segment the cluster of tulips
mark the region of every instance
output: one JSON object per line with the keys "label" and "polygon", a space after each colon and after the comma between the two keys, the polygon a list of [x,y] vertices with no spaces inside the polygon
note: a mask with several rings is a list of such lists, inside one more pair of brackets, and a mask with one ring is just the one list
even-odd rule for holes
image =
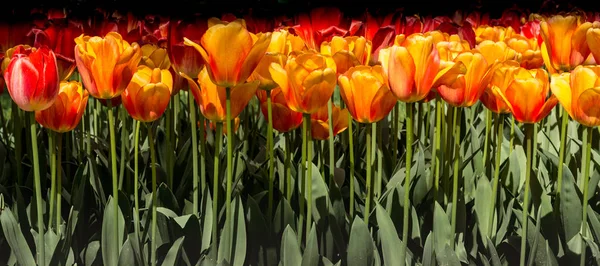
{"label": "cluster of tulips", "polygon": [[[329,183],[335,186],[333,137],[358,125],[373,127],[366,131],[366,193],[362,216],[368,224],[373,196],[381,193],[381,178],[373,179],[371,171],[378,122],[390,118],[393,136],[393,160],[405,151],[398,151],[399,102],[405,103],[406,152],[404,206],[410,206],[409,194],[416,110],[434,103],[435,121],[432,152],[436,158],[432,165],[435,199],[440,182],[442,132],[459,137],[462,108],[468,108],[480,101],[487,107],[486,145],[494,120],[498,133],[502,135],[505,113],[525,126],[527,165],[522,206],[524,221],[528,218],[529,190],[535,124],[543,120],[560,101],[563,111],[557,194],[561,186],[566,124],[569,116],[589,129],[583,163],[584,176],[589,177],[591,130],[600,124],[600,114],[596,105],[600,98],[600,66],[600,23],[598,14],[579,12],[558,15],[528,14],[510,9],[498,20],[480,13],[457,13],[452,17],[432,17],[406,16],[397,12],[378,18],[366,11],[361,18],[346,18],[337,8],[319,8],[292,18],[236,17],[230,14],[217,18],[169,19],[154,15],[140,20],[132,15],[104,14],[103,20],[71,21],[64,13],[51,11],[48,20],[17,24],[0,24],[0,49],[3,53],[2,79],[17,106],[35,116],[35,120],[46,129],[60,133],[74,130],[82,119],[90,95],[107,105],[110,136],[113,200],[118,201],[118,175],[113,107],[121,103],[136,122],[136,160],[140,122],[147,123],[152,159],[152,202],[156,202],[156,166],[152,123],[162,117],[172,97],[182,90],[188,92],[192,135],[193,193],[191,197],[195,214],[199,209],[199,192],[211,193],[214,212],[219,214],[219,153],[215,152],[213,181],[207,180],[205,168],[205,118],[215,131],[215,150],[221,151],[222,135],[226,134],[227,152],[225,202],[225,224],[230,227],[232,194],[234,138],[240,115],[254,96],[258,98],[261,110],[268,124],[267,143],[269,176],[268,215],[272,215],[275,178],[273,129],[284,135],[302,126],[302,164],[295,177],[290,170],[290,158],[286,158],[286,174],[279,179],[280,194],[288,198],[299,192],[300,222],[308,238],[312,224],[312,196],[312,140],[329,140]],[[456,226],[456,208],[460,163],[460,138],[455,137],[453,151],[453,168],[451,201],[453,231]],[[350,162],[350,220],[355,216],[353,138],[349,133]],[[401,254],[405,263],[410,208],[404,208]],[[41,205],[42,192],[37,156],[33,160],[37,205]],[[495,159],[492,202],[496,200],[499,175],[499,154]],[[37,151],[36,126],[31,118],[32,148]],[[520,262],[524,265],[527,245],[526,237],[522,237]],[[152,240],[156,233],[156,205],[152,204]],[[219,217],[213,214],[213,238],[217,240]],[[52,197],[60,197],[60,190],[52,179]],[[585,178],[583,206],[587,206],[588,182]],[[44,265],[44,248],[38,251],[38,264]],[[135,231],[139,234],[139,215],[136,211],[134,216]],[[37,231],[43,235],[44,220],[38,219]],[[335,104],[333,96],[339,91],[342,100]],[[582,215],[582,228],[586,227],[586,207]],[[441,125],[444,116],[453,127]],[[154,245],[150,263],[156,263]],[[44,237],[38,237],[39,246],[44,246]],[[526,222],[522,224],[523,235],[527,234]],[[41,208],[37,207],[37,217],[43,217]],[[484,161],[490,158],[485,146]],[[61,223],[59,208],[55,219]],[[202,115],[196,118],[196,105]],[[134,189],[136,210],[138,194]],[[500,144],[495,151],[501,153]]]}

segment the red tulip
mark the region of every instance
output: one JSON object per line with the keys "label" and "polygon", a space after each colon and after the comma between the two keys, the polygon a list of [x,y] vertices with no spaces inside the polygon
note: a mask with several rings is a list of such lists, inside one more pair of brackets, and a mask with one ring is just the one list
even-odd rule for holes
{"label": "red tulip", "polygon": [[64,27],[52,25],[44,30],[37,29],[31,30],[35,35],[34,47],[38,47],[45,45],[52,49],[56,55],[60,80],[67,80],[75,70],[75,61],[74,50],[75,44],[74,39],[83,33],[81,26],[73,23],[71,23]]}
{"label": "red tulip", "polygon": [[183,73],[190,77],[197,77],[204,66],[205,62],[201,55],[196,50],[194,47],[184,45],[184,37],[185,37],[197,43],[201,41],[203,35],[206,31],[208,27],[207,20],[198,18],[192,21],[176,20],[171,20],[169,23],[168,38],[168,53],[170,61],[176,73],[182,72]]}
{"label": "red tulip", "polygon": [[296,26],[293,27],[297,35],[302,38],[310,49],[318,50],[323,41],[330,41],[334,35],[343,36],[348,32],[349,25],[344,25],[343,14],[339,9],[331,7],[332,8],[316,8],[311,10],[310,14],[301,14],[296,17]]}

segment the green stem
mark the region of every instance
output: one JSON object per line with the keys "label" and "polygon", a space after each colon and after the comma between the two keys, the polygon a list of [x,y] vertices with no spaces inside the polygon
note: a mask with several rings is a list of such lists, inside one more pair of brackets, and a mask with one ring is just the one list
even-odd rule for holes
{"label": "green stem", "polygon": [[[93,113],[91,109],[91,105],[87,105],[89,106],[86,106],[86,112],[85,116],[87,117],[86,125],[88,128],[87,127],[86,138],[86,151],[88,158],[91,158],[92,153],[92,144],[91,137],[93,126],[93,118],[92,120]],[[93,104],[94,101],[89,102]]]}
{"label": "green stem", "polygon": [[353,118],[349,113],[348,134],[349,153],[350,173],[349,187],[350,199],[350,204],[349,208],[350,220],[352,222],[354,218],[354,209],[355,201],[354,203],[355,193],[354,175],[355,167],[354,155],[353,134]]}
{"label": "green stem", "polygon": [[61,168],[62,162],[62,133],[57,133],[56,138],[57,149],[56,158],[56,177],[57,181],[56,196],[56,224],[57,234],[60,235],[61,233],[62,215],[61,217],[62,211],[62,166]]}
{"label": "green stem", "polygon": [[[416,121],[417,128],[416,136],[420,138],[422,130],[421,127],[423,118],[422,105],[421,103],[417,102],[415,103],[411,103],[418,108],[415,109],[417,109],[415,114],[412,115],[416,115]],[[408,103],[406,104],[408,105]],[[407,107],[408,110],[408,106]]]}
{"label": "green stem", "polygon": [[382,132],[382,125],[380,121],[378,124],[377,122],[377,134],[375,135],[377,140],[377,174],[375,188],[376,188],[375,192],[375,196],[378,201],[381,196],[382,189],[383,171],[383,153]]}
{"label": "green stem", "polygon": [[[585,150],[584,159],[582,162],[584,186],[583,187],[582,219],[581,228],[582,236],[584,239],[587,238],[587,220],[588,216],[587,214],[589,186],[589,180],[591,177],[589,173],[590,169],[590,162],[592,141],[593,131],[593,127],[587,127],[587,141]],[[585,264],[587,245],[585,241],[583,241],[581,248],[580,266],[584,266]]]}
{"label": "green stem", "polygon": [[515,120],[514,116],[511,116],[511,120],[510,137],[509,150],[509,154],[512,154],[514,144],[515,130]]}
{"label": "green stem", "polygon": [[441,152],[440,146],[441,142],[441,130],[442,132],[441,118],[443,110],[442,109],[441,98],[438,96],[436,99],[436,108],[435,112],[436,112],[435,132],[433,149],[433,153],[435,156],[435,161],[434,159],[432,167],[434,174],[434,200],[438,201],[438,195],[440,178]]}
{"label": "green stem", "polygon": [[527,237],[528,213],[529,201],[530,185],[531,167],[532,163],[533,135],[533,124],[525,124],[526,138],[526,153],[527,157],[526,164],[526,172],[524,188],[523,206],[522,221],[521,247],[520,254],[520,265],[523,266],[525,265],[525,261],[527,246]]}
{"label": "green stem", "polygon": [[267,118],[268,123],[267,132],[267,140],[269,161],[268,178],[269,176],[268,193],[268,200],[267,217],[272,217],[273,204],[274,182],[274,156],[273,131],[272,108],[271,95],[271,91],[267,89],[266,93],[267,99]]}
{"label": "green stem", "polygon": [[303,234],[303,229],[304,219],[306,215],[306,209],[304,208],[305,202],[306,185],[305,184],[307,169],[307,139],[306,137],[308,133],[306,132],[309,130],[310,118],[310,114],[303,114],[302,141],[302,151],[301,156],[302,166],[302,175],[297,175],[302,178],[297,181],[300,187],[299,204],[300,212],[298,226],[298,240],[299,244],[301,243]]}
{"label": "green stem", "polygon": [[133,215],[134,221],[134,231],[136,239],[139,243],[140,240],[140,229],[139,206],[139,197],[138,192],[139,180],[138,182],[139,174],[138,166],[139,164],[139,144],[140,122],[136,120],[135,123],[134,150],[134,185],[133,189],[134,195],[134,211]]}
{"label": "green stem", "polygon": [[409,193],[410,195],[410,183],[411,173],[412,155],[413,133],[414,126],[413,123],[414,111],[414,107],[415,103],[407,103],[406,130],[406,154],[405,158],[406,160],[404,190],[403,222],[403,228],[401,248],[401,254],[400,265],[405,265],[406,261],[406,257],[408,236],[409,212],[411,207]]}
{"label": "green stem", "polygon": [[193,211],[196,215],[199,211],[199,206],[198,175],[198,152],[197,133],[196,122],[197,124],[195,104],[193,95],[191,91],[188,91],[188,102],[190,111],[189,115],[192,137],[192,170],[193,204]]}
{"label": "green stem", "polygon": [[213,240],[216,244],[218,240],[218,218],[219,212],[218,207],[219,191],[219,187],[220,183],[219,180],[220,152],[222,148],[222,130],[223,124],[220,122],[216,122],[214,140],[215,138],[215,147],[213,163],[213,195],[214,195],[212,203],[213,203]]}
{"label": "green stem", "polygon": [[118,178],[116,154],[116,147],[115,126],[114,111],[110,100],[111,99],[107,100],[108,112],[108,119],[110,139],[111,163],[112,174],[113,196],[116,206],[114,216],[114,233],[115,233],[112,245],[113,245],[113,254],[119,254],[120,245],[119,241],[118,220],[119,215],[118,186]]}
{"label": "green stem", "polygon": [[456,219],[457,209],[458,187],[461,160],[460,155],[460,144],[461,136],[460,138],[461,130],[461,120],[462,110],[458,107],[454,107],[454,119],[453,123],[454,135],[454,164],[453,168],[454,172],[453,175],[452,198],[452,212],[451,221],[452,229],[451,234],[454,238],[456,231]]}
{"label": "green stem", "polygon": [[172,188],[172,179],[173,181],[171,170],[171,158],[170,154],[172,153],[173,149],[171,139],[172,141],[173,129],[173,109],[174,95],[171,95],[169,103],[167,108],[165,112],[165,131],[167,143],[164,147],[165,161],[165,168],[167,175],[167,183],[170,188]]}
{"label": "green stem", "polygon": [[[203,115],[199,115],[199,122],[200,126],[199,131],[200,153],[200,183],[201,189],[204,194],[206,187],[206,163],[205,159],[206,153],[206,145],[205,134],[206,130],[205,125],[205,119]],[[173,164],[175,160],[176,159],[173,159]]]}
{"label": "green stem", "polygon": [[312,157],[311,155],[313,146],[312,145],[312,141],[310,125],[310,114],[304,114],[304,121],[307,121],[307,129],[305,137],[307,140],[307,161],[306,184],[307,199],[306,230],[306,239],[308,242],[311,227],[312,223],[312,176],[313,178],[312,171]]}
{"label": "green stem", "polygon": [[291,161],[291,140],[290,133],[285,133],[285,164],[284,168],[285,172],[285,179],[286,177],[285,183],[287,187],[286,188],[287,194],[286,192],[286,197],[289,202],[291,200],[293,188],[291,180],[291,171],[290,167]]}
{"label": "green stem", "polygon": [[450,197],[452,185],[450,184],[450,180],[452,156],[451,154],[453,142],[453,134],[455,133],[453,124],[453,120],[455,109],[450,104],[446,104],[447,108],[446,125],[446,146],[444,150],[449,152],[444,154],[445,166],[443,171],[444,175],[444,181],[443,183],[445,191],[445,195],[444,199],[446,204]]}
{"label": "green stem", "polygon": [[[491,134],[492,124],[492,111],[486,108],[485,110],[486,116],[485,138],[484,141],[483,158],[482,162],[485,166],[487,164],[489,143]],[[486,167],[482,167],[483,170]],[[484,172],[486,172],[485,169]]]}
{"label": "green stem", "polygon": [[332,107],[333,103],[331,97],[328,102],[328,112],[329,134],[328,144],[329,154],[329,182],[330,186],[332,185],[333,181],[335,165],[334,156],[334,143],[333,126]]}
{"label": "green stem", "polygon": [[48,144],[49,158],[51,169],[50,167],[51,175],[51,188],[50,192],[49,211],[49,220],[48,227],[50,228],[54,227],[53,225],[55,205],[56,189],[56,149],[54,141],[55,139],[55,132],[48,130]]}
{"label": "green stem", "polygon": [[36,202],[36,206],[38,237],[37,236],[38,244],[37,249],[38,261],[38,265],[45,265],[45,241],[44,224],[42,202],[42,191],[40,178],[39,165],[37,138],[36,126],[35,117],[35,112],[30,112],[30,118],[29,120],[31,140],[33,162],[34,180],[34,186]]}
{"label": "green stem", "polygon": [[154,145],[154,135],[151,123],[148,123],[148,133],[149,143],[151,158],[152,186],[152,210],[151,233],[151,264],[152,266],[156,265],[156,251],[157,245],[156,241],[157,221],[157,207],[158,203],[157,198],[157,184],[156,161],[156,154]]}
{"label": "green stem", "polygon": [[429,143],[430,129],[431,111],[431,107],[429,102],[425,103],[423,103],[424,113],[425,120],[424,127],[424,132],[425,136],[424,141],[425,146],[427,146]]}
{"label": "green stem", "polygon": [[[22,127],[20,115],[20,110],[14,102],[12,104],[11,117],[14,126],[13,130],[15,146],[15,157],[18,161],[22,156]],[[22,174],[22,169],[20,161],[17,163],[17,167],[15,167],[17,172],[17,185],[23,185]]]}
{"label": "green stem", "polygon": [[227,179],[225,205],[226,203],[226,226],[230,226],[232,224],[230,219],[231,217],[231,205],[233,170],[233,164],[232,160],[233,156],[233,137],[234,133],[231,124],[232,120],[231,111],[231,89],[226,87],[226,118],[227,140]]}
{"label": "green stem", "polygon": [[392,153],[392,162],[394,167],[396,166],[397,162],[397,154],[398,140],[399,120],[399,103],[396,103],[396,104],[393,109],[392,118],[392,146],[393,148],[391,149]]}
{"label": "green stem", "polygon": [[562,111],[561,131],[559,153],[558,169],[557,178],[557,183],[556,194],[558,199],[561,193],[563,176],[563,164],[565,157],[565,150],[567,131],[567,127],[569,119],[568,114],[565,109],[561,107]]}
{"label": "green stem", "polygon": [[501,153],[502,149],[503,135],[503,115],[498,113],[495,120],[496,138],[496,149],[494,170],[493,181],[492,195],[491,199],[489,219],[488,226],[488,236],[491,238],[493,230],[493,225],[495,210],[495,204],[497,196],[500,168]]}
{"label": "green stem", "polygon": [[365,201],[365,211],[363,215],[365,224],[368,224],[370,213],[371,196],[372,192],[371,183],[372,183],[371,178],[371,170],[372,160],[371,156],[372,150],[372,130],[368,128],[366,130],[366,193],[367,193]]}
{"label": "green stem", "polygon": [[6,121],[3,112],[3,108],[1,102],[0,103],[0,124],[3,134],[4,140],[4,144],[5,142],[8,147],[9,142],[10,142],[8,134]]}
{"label": "green stem", "polygon": [[119,174],[119,186],[118,184],[119,189],[122,189],[125,172],[126,157],[127,145],[127,135],[128,137],[126,118],[126,111],[122,104],[121,106],[120,104],[119,110],[119,114],[122,126],[121,129],[121,146]]}

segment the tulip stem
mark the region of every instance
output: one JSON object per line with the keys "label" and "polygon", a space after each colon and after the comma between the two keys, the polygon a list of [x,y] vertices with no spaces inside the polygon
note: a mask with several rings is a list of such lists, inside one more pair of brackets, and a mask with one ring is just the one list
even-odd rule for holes
{"label": "tulip stem", "polygon": [[[329,178],[328,183],[329,181],[330,187],[333,183],[334,171],[335,167],[334,154],[334,140],[333,127],[332,106],[333,106],[332,99],[330,98],[327,105],[328,111],[329,136],[328,140],[329,158]],[[321,156],[324,156],[324,152],[323,155]]]}
{"label": "tulip stem", "polygon": [[157,184],[156,161],[156,157],[153,128],[151,123],[147,123],[148,132],[148,136],[149,144],[151,159],[152,187],[152,209],[151,232],[151,264],[152,266],[156,265],[156,246],[157,216],[157,204],[158,206],[157,197]]}
{"label": "tulip stem", "polygon": [[[199,167],[200,175],[200,183],[202,192],[205,193],[206,185],[206,164],[205,160],[206,152],[206,142],[205,138],[206,138],[205,134],[206,130],[205,120],[204,116],[201,113],[198,117],[199,123],[199,134],[200,150],[200,169]],[[174,167],[175,158],[173,158],[172,162]],[[197,214],[197,210],[193,210],[196,212]],[[194,111],[195,113],[195,108]]]}
{"label": "tulip stem", "polygon": [[527,246],[527,236],[528,214],[530,186],[531,167],[532,163],[533,135],[533,124],[525,123],[526,143],[526,153],[527,157],[526,164],[526,172],[524,188],[522,222],[521,248],[520,253],[520,265],[523,266],[525,265],[525,261]]}
{"label": "tulip stem", "polygon": [[50,228],[54,227],[53,224],[55,207],[56,187],[56,158],[55,135],[53,131],[48,130],[48,146],[50,166],[51,176],[51,185],[49,205],[49,220],[48,227]]}
{"label": "tulip stem", "polygon": [[57,234],[60,235],[61,233],[62,215],[61,217],[62,197],[62,167],[61,169],[62,161],[62,133],[57,133],[56,136],[57,153],[56,154],[56,178],[57,182],[56,195],[56,224]]}
{"label": "tulip stem", "polygon": [[35,112],[31,112],[29,121],[30,125],[30,130],[32,150],[34,178],[34,184],[36,203],[36,207],[38,236],[37,238],[38,242],[37,249],[38,261],[38,265],[45,265],[45,244],[44,221],[43,216],[41,182],[40,178],[39,165],[38,151]]}
{"label": "tulip stem", "polygon": [[172,137],[172,130],[173,124],[172,120],[173,108],[173,101],[174,97],[171,96],[169,103],[165,112],[165,131],[166,145],[164,146],[165,162],[165,168],[167,176],[167,182],[169,187],[172,188],[172,183],[171,162],[171,158],[170,153],[174,150],[171,143]]}
{"label": "tulip stem", "polygon": [[[422,104],[418,102],[412,104],[417,107],[416,108],[416,113],[412,115],[416,115],[417,129],[417,130],[416,134],[419,139],[422,131],[421,125],[422,125],[423,114],[422,109]],[[406,104],[408,105],[408,103]],[[408,108],[408,106],[406,107]],[[408,111],[407,112],[408,114]]]}
{"label": "tulip stem", "polygon": [[409,213],[411,207],[409,193],[410,195],[410,183],[411,173],[412,155],[413,133],[414,127],[413,123],[414,115],[414,109],[415,103],[407,103],[406,130],[406,153],[405,160],[406,158],[405,167],[406,172],[405,175],[404,190],[403,213],[403,228],[401,248],[401,252],[400,265],[405,265],[406,261],[406,257],[408,236]]}
{"label": "tulip stem", "polygon": [[453,120],[455,109],[450,104],[446,104],[447,108],[446,125],[446,148],[443,150],[449,152],[444,154],[445,165],[444,170],[444,182],[443,182],[445,191],[445,195],[444,197],[446,205],[450,197],[451,189],[452,185],[450,183],[450,171],[452,156],[451,154],[453,142],[453,135],[455,131],[453,124]]}
{"label": "tulip stem", "polygon": [[128,137],[126,118],[126,112],[127,112],[123,105],[122,104],[119,108],[119,114],[121,121],[122,126],[121,129],[121,150],[120,157],[119,180],[119,186],[118,184],[119,189],[122,189],[125,172],[126,157],[127,145],[127,135]]}
{"label": "tulip stem", "polygon": [[425,102],[427,103],[424,103],[424,116],[426,117],[424,127],[425,128],[424,131],[425,136],[424,143],[426,147],[429,143],[430,129],[431,109],[430,111],[431,107],[429,102]]}
{"label": "tulip stem", "polygon": [[511,120],[510,137],[509,150],[509,154],[511,154],[513,150],[514,141],[515,131],[515,120],[514,116],[511,116]]}
{"label": "tulip stem", "polygon": [[269,176],[268,193],[268,202],[267,217],[272,217],[273,204],[274,182],[274,156],[273,131],[272,108],[271,91],[266,89],[267,105],[267,116],[268,120],[267,133],[267,140],[269,161],[268,178]]}
{"label": "tulip stem", "polygon": [[[228,86],[226,89],[226,119],[227,141],[227,178],[226,203],[226,226],[229,227],[233,224],[231,220],[231,197],[232,191],[233,167],[232,157],[233,159],[233,134],[234,134],[231,123],[232,122],[231,111],[231,90]],[[230,257],[228,253],[226,257]]]}
{"label": "tulip stem", "polygon": [[[13,130],[15,146],[15,158],[22,158],[22,127],[20,115],[20,110],[13,101],[12,106],[11,114],[13,123]],[[19,162],[16,168],[17,174],[17,185],[23,185],[22,178],[22,170],[21,163]]]}
{"label": "tulip stem", "polygon": [[398,137],[398,127],[399,129],[398,121],[398,116],[399,110],[398,105],[400,104],[396,103],[392,110],[391,123],[391,134],[392,140],[391,138],[392,149],[389,150],[392,152],[392,159],[393,167],[395,167],[397,162],[397,153]]}
{"label": "tulip stem", "polygon": [[287,190],[286,197],[289,202],[291,200],[293,188],[292,189],[291,174],[290,164],[291,158],[291,146],[292,148],[290,133],[285,133],[285,165],[284,167],[286,180]]}
{"label": "tulip stem", "polygon": [[134,185],[133,189],[134,195],[134,211],[133,215],[134,221],[134,230],[135,236],[136,241],[140,242],[140,229],[139,206],[139,201],[138,188],[139,180],[138,182],[139,174],[138,166],[139,164],[139,144],[140,126],[140,122],[136,120],[135,123],[134,150]]}
{"label": "tulip stem", "polygon": [[[192,137],[192,167],[193,199],[193,213],[195,214],[199,213],[199,208],[198,173],[198,152],[197,127],[196,129],[197,123],[195,105],[194,98],[190,89],[188,92],[188,102],[190,111],[189,115]],[[204,182],[200,184],[204,187]]]}
{"label": "tulip stem", "polygon": [[[454,135],[454,164],[453,168],[454,172],[453,175],[452,198],[452,204],[451,223],[452,227],[451,234],[454,238],[456,230],[456,219],[457,209],[458,187],[461,160],[460,155],[460,144],[461,136],[460,138],[461,130],[461,120],[462,110],[458,107],[454,107],[454,113],[453,115],[454,119],[453,123]],[[451,245],[454,246],[454,240]]]}
{"label": "tulip stem", "polygon": [[354,175],[355,167],[354,155],[353,136],[353,120],[352,115],[348,114],[349,117],[348,130],[349,156],[350,168],[350,178],[349,182],[350,182],[349,186],[350,186],[349,190],[350,196],[350,204],[349,208],[350,220],[352,222],[354,218],[354,209],[355,201],[354,203],[355,193]]}
{"label": "tulip stem", "polygon": [[369,225],[368,224],[370,212],[371,196],[372,192],[371,183],[372,183],[371,178],[371,171],[372,159],[371,155],[372,151],[372,130],[368,128],[366,130],[366,188],[366,193],[367,193],[365,201],[365,211],[363,215],[365,224]]}
{"label": "tulip stem", "polygon": [[377,177],[375,187],[375,196],[378,201],[381,196],[382,187],[383,173],[383,153],[382,132],[382,123],[378,121],[377,126],[376,138],[377,140]]}
{"label": "tulip stem", "polygon": [[114,112],[111,100],[107,100],[108,112],[108,119],[110,139],[111,163],[112,174],[113,196],[116,206],[114,216],[114,233],[115,233],[112,245],[113,245],[113,254],[119,254],[120,247],[119,238],[120,237],[118,229],[119,216],[118,185],[118,178],[116,156],[116,145],[115,132],[114,123],[115,125]]}
{"label": "tulip stem", "polygon": [[219,179],[220,152],[222,148],[222,132],[223,124],[220,122],[216,122],[214,139],[215,141],[214,147],[215,149],[214,153],[213,166],[213,193],[214,195],[212,203],[213,203],[212,209],[213,213],[213,240],[216,245],[218,242],[218,217],[219,213],[218,209],[219,189],[220,184]]}
{"label": "tulip stem", "polygon": [[561,130],[560,140],[559,155],[557,179],[557,185],[556,192],[557,198],[560,198],[561,188],[562,190],[563,170],[563,164],[565,157],[565,149],[567,132],[567,128],[569,119],[568,118],[568,114],[565,109],[561,107],[562,111]]}
{"label": "tulip stem", "polygon": [[494,170],[492,194],[490,206],[490,213],[488,217],[488,237],[492,238],[491,237],[493,232],[493,224],[495,211],[495,207],[497,195],[499,179],[501,154],[503,138],[503,115],[499,113],[496,117],[495,121],[496,137],[496,149]]}
{"label": "tulip stem", "polygon": [[312,157],[311,155],[313,147],[312,140],[310,125],[311,121],[310,114],[304,114],[304,119],[305,127],[307,128],[305,137],[307,140],[307,164],[306,181],[307,203],[306,226],[306,239],[308,242],[311,227],[312,223],[312,177],[313,179],[312,170]]}
{"label": "tulip stem", "polygon": [[[583,188],[582,218],[581,229],[583,239],[587,239],[587,220],[588,216],[587,214],[589,186],[589,179],[591,178],[589,174],[590,166],[590,162],[593,131],[593,127],[586,127],[587,140],[584,157],[584,160],[582,161],[583,175],[582,177],[584,181]],[[586,252],[587,245],[585,241],[583,241],[581,248],[580,266],[585,266]]]}
{"label": "tulip stem", "polygon": [[4,144],[5,142],[8,147],[9,142],[10,142],[7,129],[6,122],[3,112],[3,110],[1,102],[0,103],[0,121],[4,138]]}
{"label": "tulip stem", "polygon": [[[484,165],[487,164],[488,154],[489,143],[491,135],[492,123],[492,111],[486,108],[485,110],[486,116],[486,120],[485,135],[483,151],[483,158],[482,162]],[[483,170],[486,167],[482,167]],[[486,172],[485,170],[482,171]]]}
{"label": "tulip stem", "polygon": [[299,204],[300,212],[298,226],[298,239],[299,245],[302,240],[304,219],[306,212],[304,207],[305,203],[305,197],[306,189],[305,182],[307,174],[307,137],[306,139],[309,124],[310,122],[310,115],[304,115],[303,118],[302,136],[302,140],[301,167],[302,175],[297,175],[302,178],[296,181],[300,188],[299,199]]}
{"label": "tulip stem", "polygon": [[435,105],[436,105],[436,111],[435,109],[436,114],[434,142],[433,149],[435,150],[431,153],[435,155],[435,159],[432,166],[434,174],[434,187],[433,196],[435,201],[439,200],[438,199],[438,195],[440,178],[441,152],[440,146],[441,142],[441,134],[442,128],[441,121],[442,109],[441,98],[437,97]]}

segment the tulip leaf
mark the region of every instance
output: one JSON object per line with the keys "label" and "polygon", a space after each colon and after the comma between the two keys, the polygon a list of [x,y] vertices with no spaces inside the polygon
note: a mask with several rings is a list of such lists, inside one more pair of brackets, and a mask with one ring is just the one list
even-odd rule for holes
{"label": "tulip leaf", "polygon": [[382,206],[377,203],[376,208],[376,214],[377,222],[379,226],[379,235],[381,239],[381,244],[383,252],[384,264],[387,265],[396,265],[400,263],[401,259],[401,255],[397,250],[401,245],[401,240],[399,239],[397,231],[388,214]]}
{"label": "tulip leaf", "polygon": [[166,256],[163,261],[162,266],[171,266],[180,265],[179,261],[182,244],[184,242],[185,236],[181,236],[174,242],[169,250],[166,255]]}
{"label": "tulip leaf", "polygon": [[[102,223],[102,233],[101,237],[102,249],[102,258],[105,265],[118,265],[119,256],[119,252],[121,248],[123,241],[124,228],[125,224],[124,219],[121,212],[113,198],[109,197],[105,211]],[[117,222],[118,230],[119,231],[115,232],[115,207],[118,213],[118,217]],[[112,246],[116,244],[118,245],[117,251],[115,254],[115,248]],[[115,244],[114,236],[118,234],[118,238]]]}
{"label": "tulip leaf", "polygon": [[[120,254],[118,265],[120,266],[124,266],[137,265],[133,249],[131,243],[136,240],[131,238],[127,238],[121,249]],[[132,236],[134,235],[129,235]]]}
{"label": "tulip leaf", "polygon": [[560,200],[560,217],[562,224],[564,236],[568,243],[574,236],[578,235],[581,227],[581,217],[572,214],[578,214],[582,213],[582,209],[581,202],[576,185],[574,182],[574,178],[568,167],[563,167],[563,179],[562,190],[559,198]]}
{"label": "tulip leaf", "polygon": [[493,210],[493,206],[491,206],[491,197],[495,197],[495,195],[492,195],[492,189],[488,179],[484,177],[480,177],[477,183],[476,193],[475,200],[475,211],[477,215],[477,223],[480,234],[484,244],[484,246],[487,246],[487,241],[484,240],[488,237],[488,231],[493,224],[489,223],[490,214],[490,210]]}
{"label": "tulip leaf", "polygon": [[348,266],[368,266],[373,265],[374,261],[374,257],[373,240],[370,233],[368,228],[362,219],[357,216],[354,220],[352,224],[350,235],[350,239],[348,245],[347,260]]}
{"label": "tulip leaf", "polygon": [[246,254],[247,245],[246,240],[247,236],[246,231],[246,225],[243,206],[239,196],[233,200],[231,207],[232,212],[231,221],[226,221],[225,225],[229,224],[231,226],[225,226],[219,243],[218,256],[218,263],[225,262],[233,266],[240,266],[244,265]]}
{"label": "tulip leaf", "polygon": [[311,230],[309,234],[305,249],[303,254],[301,266],[305,266],[318,265],[320,257],[318,250],[318,246],[316,230],[316,225],[313,223],[312,227],[311,225]]}
{"label": "tulip leaf", "polygon": [[15,255],[18,263],[21,265],[32,266],[36,265],[34,257],[26,241],[21,229],[12,212],[7,207],[0,212],[0,224],[2,225],[3,235],[8,243],[12,251]]}
{"label": "tulip leaf", "polygon": [[288,225],[284,230],[281,242],[281,266],[300,266],[302,262],[302,256],[296,235],[293,229]]}
{"label": "tulip leaf", "polygon": [[435,204],[433,217],[434,217],[433,231],[434,243],[434,249],[438,262],[444,262],[444,256],[448,256],[445,253],[445,247],[452,245],[454,241],[454,237],[451,232],[451,227],[449,219],[448,221],[448,216],[441,206],[436,202]]}

